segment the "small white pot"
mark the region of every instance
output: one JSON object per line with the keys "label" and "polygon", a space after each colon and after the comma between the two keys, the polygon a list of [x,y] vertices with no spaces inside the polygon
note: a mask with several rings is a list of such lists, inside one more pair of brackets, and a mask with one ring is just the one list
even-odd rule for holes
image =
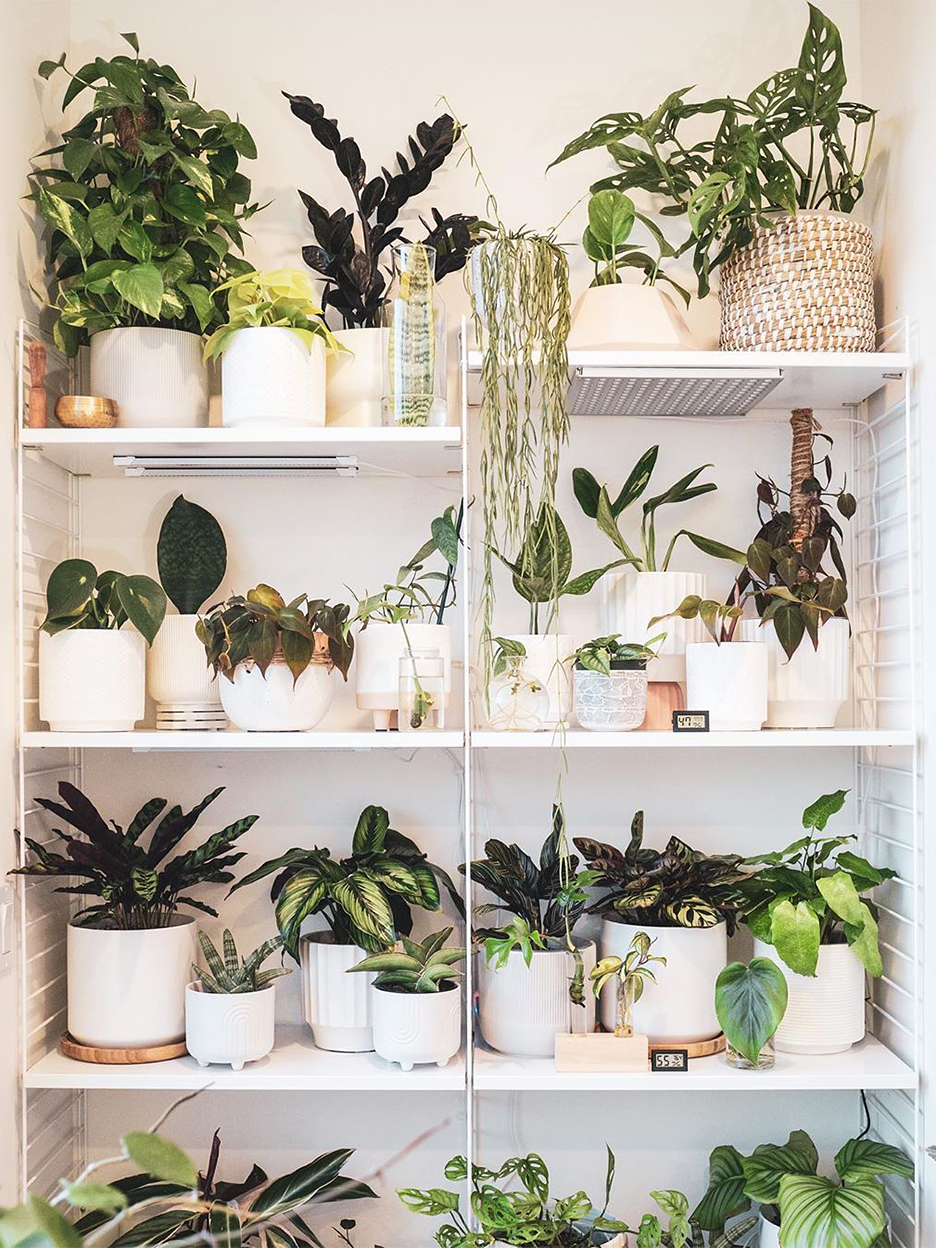
{"label": "small white pot", "polygon": [[686,648],[686,709],[690,711],[708,710],[710,731],[759,731],[767,717],[767,647],[760,641],[735,641],[718,644],[711,642],[689,643]]}
{"label": "small white pot", "polygon": [[573,311],[568,346],[570,350],[612,349],[619,350],[689,350],[698,349],[687,324],[671,297],[658,287],[624,281],[619,283],[588,288],[578,300]]}
{"label": "small white pot", "polygon": [[849,697],[850,658],[850,626],[846,619],[829,619],[820,627],[818,650],[805,635],[792,657],[788,659],[777,638],[775,628],[770,624],[762,627],[757,619],[741,621],[742,637],[746,640],[760,640],[765,643],[768,657],[768,701],[767,726],[773,728],[830,728],[835,726],[838,712]]}
{"label": "small white pot", "polygon": [[526,649],[526,657],[522,661],[523,669],[545,688],[549,697],[549,712],[544,727],[555,728],[560,723],[568,724],[571,715],[573,702],[572,667],[571,660],[576,648],[574,640],[570,635],[549,633],[541,635],[505,635],[508,640],[520,641]]}
{"label": "small white pot", "polygon": [[478,956],[479,1020],[482,1036],[489,1046],[503,1053],[517,1055],[554,1056],[556,1032],[591,1032],[594,1028],[595,1010],[594,997],[588,988],[588,977],[596,962],[595,942],[577,943],[581,949],[585,971],[585,1007],[574,1006],[569,999],[569,985],[574,973],[574,958],[564,949],[534,950],[529,968],[518,950],[512,951],[505,966],[501,968],[489,967],[482,951]]}
{"label": "small white pot", "polygon": [[335,692],[331,671],[327,665],[312,662],[294,683],[292,674],[283,660],[276,658],[268,667],[265,676],[252,661],[247,660],[236,667],[232,681],[223,676],[218,681],[223,709],[233,725],[247,731],[307,731],[316,727],[330,707]]}
{"label": "small white pot", "polygon": [[222,424],[227,427],[252,426],[323,426],[325,422],[325,348],[323,339],[315,335],[310,348],[298,334],[285,327],[263,326],[241,329],[232,335],[222,355]]}
{"label": "small white pot", "polygon": [[417,1063],[433,1063],[443,1068],[459,1049],[461,1033],[461,992],[457,985],[437,993],[397,993],[372,986],[373,1029],[374,1049],[385,1060],[399,1063],[407,1072]]}
{"label": "small white pot", "polygon": [[772,946],[758,940],[755,944],[755,955],[772,959],[780,968],[788,985],[788,1003],[786,1012],[774,1037],[774,1046],[778,1051],[806,1054],[832,1054],[846,1051],[865,1036],[865,976],[863,966],[847,944],[820,945],[816,977],[803,976],[792,971],[780,960]]}
{"label": "small white pot", "polygon": [[176,915],[169,927],[140,930],[113,930],[69,924],[67,931],[67,1022],[69,1035],[81,1045],[106,1048],[136,1048],[178,1043],[185,1035],[185,993],[195,955],[195,924],[191,917]]}
{"label": "small white pot", "polygon": [[[375,730],[389,729],[391,713],[398,709],[400,661],[407,653],[405,636],[401,625],[378,621],[372,621],[357,634],[355,641],[355,658],[356,704],[359,710],[372,710]],[[406,628],[412,651],[439,649],[444,663],[445,705],[449,705],[452,688],[451,663],[451,631],[448,625],[407,622]]]}
{"label": "small white pot", "polygon": [[145,714],[146,643],[142,635],[130,627],[119,630],[71,629],[52,636],[39,632],[39,715],[53,731],[130,731]]}
{"label": "small white pot", "polygon": [[375,975],[370,972],[347,973],[367,955],[358,946],[337,944],[331,932],[315,932],[300,937],[300,969],[304,1016],[312,1031],[315,1043],[319,1048],[343,1052],[365,1052],[374,1050],[372,986]]}
{"label": "small white pot", "polygon": [[615,667],[613,663],[609,675],[591,670],[576,668],[573,672],[575,712],[580,728],[591,731],[628,731],[640,728],[646,715],[648,683],[646,668],[631,666]]}
{"label": "small white pot", "polygon": [[254,992],[228,994],[205,992],[198,982],[190,982],[185,988],[185,1036],[187,1049],[201,1067],[213,1063],[230,1065],[235,1070],[241,1070],[245,1064],[265,1057],[273,1048],[275,1024],[275,986],[272,982]]}
{"label": "small white pot", "polygon": [[349,350],[342,352],[328,352],[326,368],[326,424],[333,426],[379,427],[381,423],[381,398],[383,379],[383,361],[388,348],[389,331],[385,328],[356,328],[335,331],[334,338]]}
{"label": "small white pot", "polygon": [[157,727],[168,729],[209,729],[226,727],[227,721],[222,706],[218,680],[207,663],[205,648],[194,631],[199,618],[197,614],[166,616],[150,650],[148,662],[148,691],[157,704]]}
{"label": "small white pot", "polygon": [[203,359],[203,340],[198,334],[164,328],[124,327],[93,333],[90,342],[90,391],[94,395],[114,400],[118,406],[118,426],[123,427],[200,427],[208,424],[209,390],[207,369]]}
{"label": "small white pot", "polygon": [[701,620],[668,619],[650,627],[649,620],[674,610],[686,596],[691,594],[706,598],[706,578],[700,573],[628,571],[608,574],[599,581],[600,593],[601,635],[620,634],[625,641],[641,644],[665,631],[666,639],[659,650],[659,656],[647,665],[648,679],[652,682],[684,682],[686,678],[685,651],[687,642],[702,642],[706,635]]}
{"label": "small white pot", "polygon": [[758,1224],[758,1233],[757,1248],[780,1248],[780,1241],[779,1236],[780,1226],[770,1222],[761,1214]]}
{"label": "small white pot", "polygon": [[[723,921],[710,928],[661,927],[641,924],[633,925],[603,920],[600,940],[602,957],[614,955],[624,958],[637,931],[643,931],[654,940],[651,953],[667,959],[666,966],[653,965],[657,983],[646,982],[642,996],[633,1009],[634,1031],[646,1034],[654,1041],[703,1041],[718,1035],[721,1031],[715,1011],[714,998],[716,979],[727,963],[727,928]],[[613,1032],[615,1021],[615,993],[609,987],[601,996],[601,1018],[604,1029]]]}

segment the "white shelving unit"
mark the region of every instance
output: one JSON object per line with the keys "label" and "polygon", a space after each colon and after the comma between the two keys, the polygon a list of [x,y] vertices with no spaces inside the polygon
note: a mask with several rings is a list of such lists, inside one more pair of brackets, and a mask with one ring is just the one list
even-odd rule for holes
{"label": "white shelving unit", "polygon": [[891,730],[842,729],[764,730],[757,732],[668,733],[664,732],[592,732],[572,729],[564,733],[502,732],[479,730],[471,734],[472,747],[479,749],[588,749],[666,750],[763,749],[779,750],[894,747],[907,748],[915,744],[912,730],[897,729]]}
{"label": "white shelving unit", "polygon": [[112,749],[138,751],[223,751],[396,750],[461,749],[465,735],[460,731],[441,731],[431,734],[365,731],[328,732],[316,730],[302,733],[246,732],[233,729],[213,731],[187,730],[181,731],[140,729],[129,732],[69,732],[31,731],[22,734],[23,747],[42,749]]}

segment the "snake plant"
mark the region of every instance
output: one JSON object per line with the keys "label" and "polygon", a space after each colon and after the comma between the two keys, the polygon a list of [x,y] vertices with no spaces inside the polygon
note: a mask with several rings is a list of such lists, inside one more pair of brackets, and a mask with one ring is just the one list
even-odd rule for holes
{"label": "snake plant", "polygon": [[222,955],[205,932],[199,931],[199,942],[208,968],[193,964],[194,975],[201,981],[203,991],[213,994],[235,994],[257,992],[278,977],[291,973],[290,968],[279,968],[260,970],[261,965],[274,951],[282,946],[282,938],[278,936],[265,941],[243,960],[239,955],[233,935],[229,929],[223,931]]}

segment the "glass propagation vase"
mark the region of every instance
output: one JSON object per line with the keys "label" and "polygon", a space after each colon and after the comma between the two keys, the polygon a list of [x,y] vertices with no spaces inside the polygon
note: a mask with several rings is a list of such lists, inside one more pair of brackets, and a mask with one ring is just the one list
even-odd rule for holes
{"label": "glass propagation vase", "polygon": [[399,673],[398,727],[400,732],[443,730],[445,721],[444,661],[440,649],[427,650],[411,650],[400,659]]}
{"label": "glass propagation vase", "polygon": [[539,731],[544,728],[549,717],[549,695],[544,685],[523,667],[523,656],[508,656],[505,671],[491,681],[489,688],[489,720],[491,728],[498,731]]}
{"label": "glass propagation vase", "polygon": [[392,247],[393,275],[382,313],[382,324],[388,331],[386,352],[384,358],[381,407],[383,424],[409,426],[444,425],[446,421],[446,321],[444,305],[438,293],[435,277],[436,250],[421,243],[398,243]]}
{"label": "glass propagation vase", "polygon": [[761,1049],[756,1067],[750,1062],[748,1058],[736,1050],[729,1042],[726,1046],[726,1061],[728,1065],[736,1069],[749,1070],[763,1070],[772,1069],[775,1064],[775,1054],[773,1041],[769,1039]]}

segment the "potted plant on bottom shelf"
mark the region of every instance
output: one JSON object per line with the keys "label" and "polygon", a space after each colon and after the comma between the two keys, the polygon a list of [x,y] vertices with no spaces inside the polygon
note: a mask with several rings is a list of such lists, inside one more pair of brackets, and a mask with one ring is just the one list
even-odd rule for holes
{"label": "potted plant on bottom shelf", "polygon": [[590,731],[629,731],[639,728],[644,720],[647,708],[647,665],[658,653],[652,648],[665,642],[666,634],[662,633],[650,639],[646,645],[623,642],[619,635],[596,638],[579,647],[573,656],[573,676],[575,713],[580,727]]}
{"label": "potted plant on bottom shelf", "polygon": [[264,1058],[273,1049],[275,1024],[275,979],[290,973],[289,968],[260,969],[264,961],[283,944],[281,936],[267,940],[244,959],[239,956],[233,934],[225,928],[221,955],[205,932],[199,932],[199,942],[207,966],[193,965],[196,980],[187,985],[185,999],[186,1048],[202,1067],[214,1063],[231,1065],[235,1071],[243,1068],[244,1064]]}
{"label": "potted plant on bottom shelf", "polygon": [[[149,1048],[180,1043],[185,1033],[185,988],[190,979],[195,950],[194,919],[178,912],[185,905],[216,917],[216,911],[188,893],[206,883],[228,883],[234,878],[229,869],[245,855],[232,847],[256,823],[257,815],[245,816],[212,835],[203,844],[164,861],[194,827],[202,812],[224,791],[216,789],[185,814],[177,804],[165,812],[167,800],[153,797],[141,807],[125,830],[112,821],[109,825],[82,791],[63,781],[57,788],[62,802],[37,797],[37,804],[81,833],[85,840],[57,828],[52,833],[64,843],[64,855],[31,838],[24,838],[35,858],[12,874],[80,880],[55,890],[94,901],[70,919],[67,936],[68,1035],[77,1043],[90,1048]],[[141,838],[161,814],[145,849]]]}
{"label": "potted plant on bottom shelf", "polygon": [[461,994],[458,981],[461,973],[455,966],[467,956],[465,948],[445,947],[454,929],[448,926],[418,942],[402,936],[401,948],[369,956],[349,970],[376,973],[371,987],[373,1008],[374,1050],[385,1060],[399,1063],[406,1072],[417,1063],[433,1063],[443,1068],[459,1049],[461,1037]]}

